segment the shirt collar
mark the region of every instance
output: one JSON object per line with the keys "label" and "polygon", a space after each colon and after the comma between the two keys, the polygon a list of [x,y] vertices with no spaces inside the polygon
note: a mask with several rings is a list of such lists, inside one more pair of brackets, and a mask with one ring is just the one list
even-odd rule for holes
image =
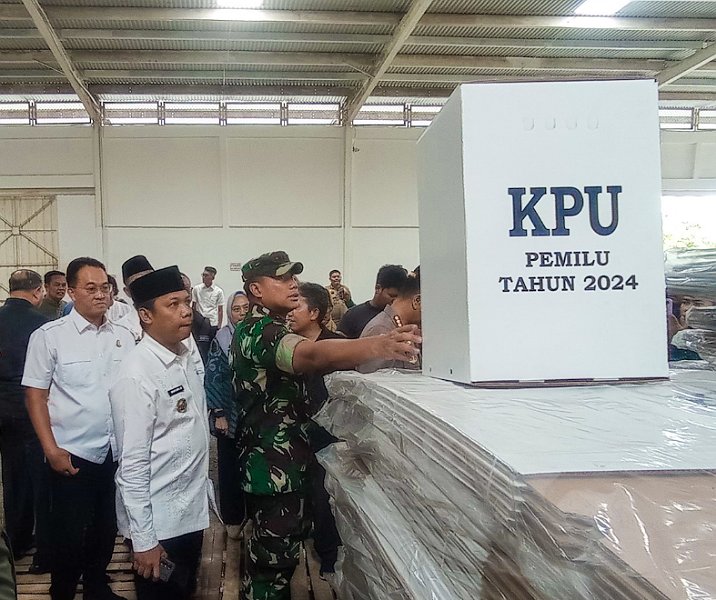
{"label": "shirt collar", "polygon": [[388,317],[393,321],[396,314],[395,310],[393,309],[392,304],[390,304],[385,307],[383,312],[385,312]]}
{"label": "shirt collar", "polygon": [[112,331],[112,325],[105,315],[103,318],[103,323],[98,328],[87,320],[75,310],[74,306],[72,310],[68,315],[69,319],[74,323],[79,333],[81,333],[90,328],[101,329],[106,327]]}
{"label": "shirt collar", "polygon": [[166,366],[177,360],[186,357],[190,352],[186,339],[180,342],[181,351],[178,355],[158,342],[149,334],[146,331],[141,342],[143,344]]}
{"label": "shirt collar", "polygon": [[252,303],[250,312],[252,316],[261,317],[270,315],[269,309],[257,303]]}
{"label": "shirt collar", "polygon": [[256,303],[251,305],[251,311],[250,309],[251,316],[262,318],[262,317],[269,316],[274,319],[280,321],[285,321],[285,317],[271,312],[268,308]]}
{"label": "shirt collar", "polygon": [[8,297],[5,302],[5,306],[10,305],[22,306],[26,305],[31,308],[33,304],[24,298]]}

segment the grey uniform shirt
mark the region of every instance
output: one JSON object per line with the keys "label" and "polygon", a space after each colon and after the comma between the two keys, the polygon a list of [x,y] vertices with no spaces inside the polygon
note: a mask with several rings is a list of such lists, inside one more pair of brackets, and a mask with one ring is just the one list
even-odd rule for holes
{"label": "grey uniform shirt", "polygon": [[[365,327],[360,337],[362,338],[389,333],[397,328],[394,318],[395,314],[392,305],[387,305],[384,310],[374,317]],[[420,370],[420,362],[412,363],[405,361],[382,359],[373,359],[357,366],[357,370],[362,373],[371,373],[380,369],[391,368],[415,370]]]}

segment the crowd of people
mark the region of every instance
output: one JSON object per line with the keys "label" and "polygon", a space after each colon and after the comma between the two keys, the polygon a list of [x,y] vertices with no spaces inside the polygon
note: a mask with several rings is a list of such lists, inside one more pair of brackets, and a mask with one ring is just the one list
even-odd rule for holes
{"label": "crowd of people", "polygon": [[[99,260],[83,257],[71,261],[64,272],[53,270],[43,276],[25,268],[12,273],[9,283],[10,296],[0,311],[0,446],[7,545],[0,542],[0,556],[9,547],[17,558],[35,549],[30,573],[51,573],[51,599],[72,600],[81,579],[84,600],[111,600],[123,597],[112,590],[107,572],[118,531],[131,549],[138,600],[190,598],[195,587],[203,536],[212,507],[220,513],[229,535],[237,537],[249,520],[252,524],[241,597],[253,600],[287,600],[302,541],[312,534],[323,574],[334,571],[340,541],[315,453],[337,440],[311,419],[329,397],[322,376],[335,370],[352,369],[368,372],[387,367],[420,369],[420,271],[387,264],[379,270],[372,299],[356,305],[338,270],[330,271],[328,286],[299,280],[304,266],[280,250],[251,259],[242,268],[243,287],[227,296],[215,282],[217,269],[206,266],[196,287],[175,265],[156,269],[144,255],[132,256],[121,266],[126,301],[120,300],[118,285]],[[217,437],[219,509],[215,506],[213,483],[209,476],[210,435]]]}

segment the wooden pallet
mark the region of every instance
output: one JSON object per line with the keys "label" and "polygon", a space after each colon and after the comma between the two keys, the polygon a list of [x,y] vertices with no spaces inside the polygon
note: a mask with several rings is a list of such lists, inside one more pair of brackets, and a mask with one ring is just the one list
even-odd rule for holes
{"label": "wooden pallet", "polygon": [[[110,586],[114,591],[130,600],[136,600],[132,571],[131,570],[130,555],[128,547],[122,543],[122,538],[117,538],[112,559],[107,571],[111,579]],[[17,578],[18,600],[49,600],[50,574],[33,575],[28,572],[32,559],[30,555],[17,561],[16,566]],[[81,583],[75,600],[82,600]]]}
{"label": "wooden pallet", "polygon": [[[245,558],[245,544],[243,539],[235,540],[227,538],[224,527],[216,520],[212,518],[211,526],[205,531],[197,591],[195,596],[196,600],[238,600]],[[291,584],[292,600],[337,600],[327,582],[320,579],[319,568],[312,542],[308,541],[302,548],[300,563]],[[111,579],[110,587],[117,593],[130,600],[136,600],[129,550],[121,538],[117,538],[111,563],[108,568],[108,573]],[[28,571],[32,558],[28,556],[17,561],[18,600],[49,600],[50,574],[31,575]],[[81,585],[74,600],[82,600]]]}

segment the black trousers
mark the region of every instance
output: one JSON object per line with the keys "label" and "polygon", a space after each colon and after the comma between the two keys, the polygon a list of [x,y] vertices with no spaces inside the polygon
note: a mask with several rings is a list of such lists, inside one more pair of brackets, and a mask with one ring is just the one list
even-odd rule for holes
{"label": "black trousers", "polygon": [[199,531],[160,541],[169,558],[175,565],[174,573],[168,582],[154,581],[141,577],[135,572],[134,577],[137,600],[188,600],[195,590],[198,569],[201,557],[201,552],[203,537],[203,532]]}
{"label": "black trousers", "polygon": [[50,558],[49,541],[49,473],[41,446],[30,423],[26,419],[2,418],[0,422],[0,454],[2,458],[3,499],[5,510],[7,531],[11,546],[17,557],[25,554],[33,545],[33,530],[35,533],[34,545],[38,548],[35,561],[42,565],[49,565]]}
{"label": "black trousers", "polygon": [[330,496],[325,488],[326,470],[314,459],[308,469],[310,490],[311,510],[313,521],[313,529],[314,547],[321,563],[320,571],[330,573],[334,572],[337,558],[338,548],[342,543],[336,526],[335,519],[330,504]]}
{"label": "black trousers", "polygon": [[79,577],[82,576],[85,594],[107,589],[106,570],[112,557],[116,534],[115,490],[114,477],[117,465],[112,461],[111,451],[104,463],[97,464],[72,455],[72,464],[80,470],[75,476],[63,476],[51,470],[50,475],[50,503],[52,562],[50,595],[53,600],[74,600]]}
{"label": "black trousers", "polygon": [[239,475],[239,468],[238,459],[239,453],[235,439],[219,434],[215,437],[217,441],[217,453],[218,463],[217,467],[219,484],[219,498],[221,517],[226,525],[241,525],[246,516],[245,499]]}

